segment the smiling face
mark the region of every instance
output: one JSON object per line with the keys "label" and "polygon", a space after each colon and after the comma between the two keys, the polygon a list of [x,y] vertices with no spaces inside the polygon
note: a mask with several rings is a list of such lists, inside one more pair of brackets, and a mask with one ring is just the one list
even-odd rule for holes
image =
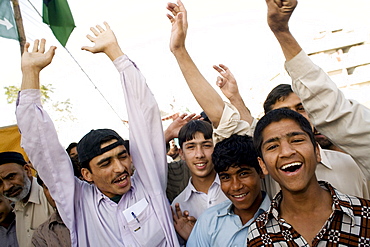
{"label": "smiling face", "polygon": [[[93,158],[89,163],[91,171],[86,168],[82,168],[81,172],[83,176],[86,181],[94,183],[103,194],[110,198],[118,195],[122,195],[126,193],[130,189],[131,185],[131,181],[130,177],[132,173],[131,158],[128,154],[127,149],[122,145],[120,145],[100,155]],[[104,148],[117,141],[115,139],[101,145],[101,148]]]}
{"label": "smiling face", "polygon": [[32,177],[30,167],[27,165],[21,165],[14,163],[9,163],[0,165],[0,191],[6,198],[15,202],[19,201],[27,197],[29,193],[31,186],[31,179]]}
{"label": "smiling face", "polygon": [[185,142],[182,144],[182,148],[180,150],[180,154],[182,158],[187,164],[193,176],[204,178],[215,174],[214,167],[212,160],[212,155],[214,148],[212,139],[205,139],[203,133],[199,132],[196,132],[193,139]]}
{"label": "smiling face", "polygon": [[259,162],[262,169],[265,174],[270,174],[274,180],[278,182],[283,191],[286,190],[293,192],[297,192],[306,190],[310,184],[317,181],[315,174],[316,165],[320,162],[321,159],[319,153],[318,146],[314,147],[309,135],[301,129],[297,122],[291,119],[283,119],[277,122],[272,122],[262,130],[262,144],[261,148],[263,160],[259,157]]}
{"label": "smiling face", "polygon": [[256,169],[247,165],[241,165],[237,166],[230,166],[227,170],[223,171],[218,174],[220,179],[221,184],[221,188],[224,193],[231,201],[234,206],[234,213],[238,215],[242,215],[244,210],[250,212],[254,214],[258,209],[262,202],[261,181],[263,174],[257,173]]}

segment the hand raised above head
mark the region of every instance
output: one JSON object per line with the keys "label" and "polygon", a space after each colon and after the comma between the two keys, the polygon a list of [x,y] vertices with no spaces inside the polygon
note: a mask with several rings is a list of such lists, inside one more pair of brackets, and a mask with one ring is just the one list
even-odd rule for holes
{"label": "hand raised above head", "polygon": [[170,21],[172,25],[170,44],[170,48],[171,52],[175,52],[179,49],[181,48],[185,48],[185,42],[188,25],[187,18],[187,12],[184,5],[183,4],[180,0],[177,0],[177,4],[173,3],[169,3],[167,4],[167,8],[171,13],[172,14],[167,14],[167,16]]}
{"label": "hand raised above head", "polygon": [[114,33],[111,29],[107,22],[104,22],[105,28],[105,29],[99,25],[96,25],[96,27],[91,27],[90,29],[93,33],[96,36],[87,35],[87,37],[90,41],[94,43],[94,46],[84,46],[80,49],[88,51],[92,53],[98,53],[102,52],[106,54],[112,61],[123,54],[118,44],[116,37]]}
{"label": "hand raised above head", "polygon": [[229,100],[237,95],[239,95],[238,86],[236,80],[234,76],[231,72],[228,67],[222,64],[219,64],[219,66],[215,65],[213,67],[215,70],[219,72],[220,76],[217,77],[216,85],[220,88],[222,92]]}
{"label": "hand raised above head", "polygon": [[41,43],[40,40],[36,39],[34,42],[34,45],[31,52],[28,51],[29,47],[30,47],[30,43],[27,42],[25,45],[23,55],[22,53],[21,66],[23,72],[30,71],[39,73],[41,70],[50,64],[55,54],[55,52],[56,46],[51,46],[47,52],[45,52],[45,47],[46,41],[45,39],[41,39]]}
{"label": "hand raised above head", "polygon": [[268,24],[270,28],[273,32],[285,31],[289,31],[288,24],[289,20],[294,10],[297,5],[297,0],[266,0],[266,1],[268,8]]}

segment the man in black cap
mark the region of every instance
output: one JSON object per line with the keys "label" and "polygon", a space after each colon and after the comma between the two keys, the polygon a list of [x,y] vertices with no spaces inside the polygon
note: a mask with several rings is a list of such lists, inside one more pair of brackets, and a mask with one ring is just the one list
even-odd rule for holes
{"label": "man in black cap", "polygon": [[2,152],[0,155],[0,193],[2,194],[8,199],[16,203],[14,209],[16,216],[16,229],[19,246],[26,246],[30,245],[33,232],[39,225],[48,219],[48,218],[54,210],[48,203],[41,187],[37,184],[36,179],[32,177],[30,167],[23,158],[22,154],[15,152]]}
{"label": "man in black cap", "polygon": [[[105,129],[91,130],[78,144],[77,149],[80,162],[82,167],[81,172],[87,183],[74,177],[70,158],[58,141],[57,133],[48,114],[44,111],[40,102],[39,72],[50,63],[54,55],[55,46],[45,52],[45,40],[35,41],[32,52],[28,51],[30,44],[26,44],[22,59],[23,81],[17,104],[17,118],[22,137],[22,145],[51,193],[63,221],[70,231],[72,246],[179,246],[177,236],[173,227],[170,207],[165,193],[167,173],[166,151],[159,108],[142,75],[135,64],[122,52],[110,27],[105,22],[105,28],[98,26],[90,29],[96,37],[88,36],[89,40],[95,43],[94,47],[83,47],[82,49],[95,53],[103,52],[112,60],[118,71],[121,79],[130,126],[130,151],[125,146],[126,142],[113,130]],[[131,176],[133,172],[132,165],[135,164],[135,175]]]}

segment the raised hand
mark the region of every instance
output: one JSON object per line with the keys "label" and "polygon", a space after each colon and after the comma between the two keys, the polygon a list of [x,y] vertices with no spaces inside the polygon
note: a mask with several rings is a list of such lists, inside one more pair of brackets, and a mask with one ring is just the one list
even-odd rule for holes
{"label": "raised hand", "polygon": [[239,95],[238,86],[236,81],[235,78],[231,72],[228,67],[222,64],[219,64],[219,66],[215,65],[212,67],[221,74],[217,78],[216,85],[220,88],[223,94],[230,100],[234,97],[238,96]]}
{"label": "raised hand", "polygon": [[34,42],[34,45],[31,52],[28,51],[29,47],[30,47],[30,43],[27,42],[25,45],[24,50],[21,61],[21,66],[23,73],[27,70],[32,70],[32,72],[39,72],[44,68],[50,64],[55,54],[55,50],[56,48],[55,46],[51,46],[47,52],[45,52],[45,47],[46,41],[45,39],[41,39],[41,43],[40,40],[36,39]]}
{"label": "raised hand", "polygon": [[266,0],[266,1],[268,8],[268,24],[270,28],[273,32],[285,31],[289,30],[288,25],[289,20],[294,10],[297,5],[297,0]]}
{"label": "raised hand", "polygon": [[114,33],[111,29],[107,22],[104,22],[105,28],[105,29],[99,25],[96,25],[96,27],[91,27],[90,29],[93,33],[96,36],[87,35],[87,37],[90,41],[94,43],[94,46],[83,46],[82,49],[88,51],[92,53],[98,53],[102,52],[106,54],[112,61],[123,54],[118,44],[116,37]]}
{"label": "raised hand", "polygon": [[196,222],[196,218],[192,216],[189,216],[189,212],[187,211],[182,212],[180,208],[180,207],[179,203],[175,203],[175,213],[172,208],[171,206],[171,209],[174,222],[174,226],[176,231],[184,240],[188,239],[193,228]]}
{"label": "raised hand", "polygon": [[201,118],[201,116],[194,113],[189,115],[187,113],[183,113],[174,120],[167,128],[164,133],[166,142],[168,142],[174,138],[177,138],[180,130],[184,125],[192,120],[197,120]]}
{"label": "raised hand", "polygon": [[177,0],[177,4],[173,3],[169,3],[167,4],[167,8],[172,14],[173,15],[167,14],[167,16],[171,22],[172,26],[170,44],[170,48],[171,52],[176,52],[178,49],[185,48],[185,42],[188,25],[187,18],[187,12],[183,4],[180,0]]}

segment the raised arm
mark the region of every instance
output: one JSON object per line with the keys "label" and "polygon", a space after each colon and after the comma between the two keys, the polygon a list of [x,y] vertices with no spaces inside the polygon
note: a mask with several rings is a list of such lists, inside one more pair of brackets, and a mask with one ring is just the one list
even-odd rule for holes
{"label": "raised arm", "polygon": [[174,120],[167,128],[164,132],[165,140],[166,144],[167,143],[171,140],[178,137],[178,134],[180,130],[182,127],[183,126],[190,121],[195,120],[197,120],[201,118],[201,116],[194,113],[189,115],[185,113],[183,113],[175,119]]}
{"label": "raised arm", "polygon": [[[41,105],[40,94],[40,82],[39,77],[41,70],[51,63],[54,53],[56,47],[53,46],[45,53],[45,39],[40,40],[35,40],[32,51],[28,51],[30,44],[26,43],[24,52],[22,56],[21,65],[23,75],[22,82],[21,91],[18,98],[16,112],[18,126],[22,135],[21,144],[41,177],[48,188],[57,205],[60,214],[64,222],[69,229],[73,229],[74,225],[75,180],[72,165],[69,157],[64,148],[59,142],[57,134],[52,121]],[[71,236],[73,244],[76,240],[76,236],[72,234]]]}
{"label": "raised arm", "polygon": [[285,67],[292,79],[292,86],[293,90],[300,98],[306,111],[309,116],[311,121],[320,132],[326,136],[336,145],[352,156],[366,176],[369,181],[370,178],[370,157],[368,153],[370,142],[370,109],[354,101],[346,99],[344,95],[326,73],[321,68],[314,64],[301,48],[290,32],[288,24],[291,15],[297,4],[297,0],[266,0],[268,8],[268,24],[279,42],[286,59]]}
{"label": "raised arm", "polygon": [[219,72],[220,76],[217,77],[217,80],[216,85],[220,88],[222,92],[229,100],[231,104],[235,106],[238,111],[240,115],[240,119],[245,121],[252,125],[253,119],[253,118],[249,110],[246,106],[239,92],[237,83],[234,76],[231,72],[228,67],[222,64],[219,64],[219,66],[215,65],[213,67],[215,70]]}
{"label": "raised arm", "polygon": [[290,32],[288,23],[291,16],[294,10],[297,5],[297,0],[266,0],[268,8],[268,24],[272,32],[273,32],[279,43],[286,59],[288,61],[297,55],[302,49],[298,43]]}
{"label": "raised arm", "polygon": [[173,3],[168,3],[167,8],[173,15],[167,14],[167,16],[171,22],[172,26],[170,45],[170,49],[176,58],[180,68],[189,87],[195,98],[201,107],[205,112],[211,121],[214,127],[217,127],[220,121],[223,111],[225,105],[222,99],[215,90],[207,81],[200,72],[191,58],[186,49],[185,44],[186,35],[188,27],[187,16],[186,10],[182,2],[178,0],[177,4]]}

